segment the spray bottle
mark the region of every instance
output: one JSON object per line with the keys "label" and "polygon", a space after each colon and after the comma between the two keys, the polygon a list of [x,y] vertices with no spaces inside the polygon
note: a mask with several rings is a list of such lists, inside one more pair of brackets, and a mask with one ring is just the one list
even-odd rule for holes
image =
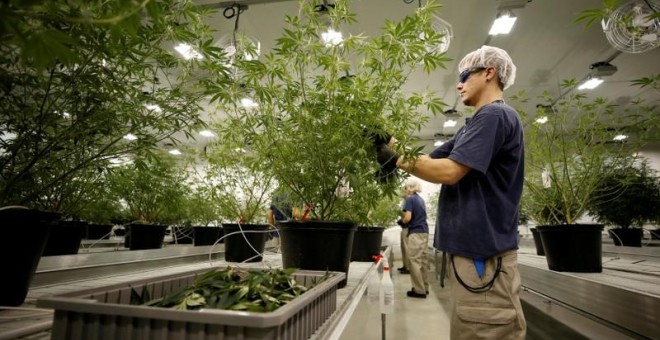
{"label": "spray bottle", "polygon": [[380,296],[379,300],[380,310],[382,314],[388,314],[393,313],[394,309],[394,290],[393,283],[391,279],[390,268],[386,258],[383,258],[383,273],[380,284]]}
{"label": "spray bottle", "polygon": [[367,299],[368,303],[374,305],[374,306],[379,304],[380,296],[380,290],[381,280],[379,274],[379,267],[382,263],[381,261],[382,255],[373,256],[375,263],[375,268],[371,273],[369,277],[367,288]]}

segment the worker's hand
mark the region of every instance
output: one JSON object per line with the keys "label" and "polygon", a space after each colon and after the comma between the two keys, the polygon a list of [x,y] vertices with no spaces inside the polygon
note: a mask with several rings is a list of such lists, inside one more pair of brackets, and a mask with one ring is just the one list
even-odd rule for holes
{"label": "worker's hand", "polygon": [[384,145],[392,145],[390,144],[393,138],[391,135],[387,134],[382,134],[384,135],[378,134],[373,134],[369,137],[373,140],[374,146],[378,147]]}
{"label": "worker's hand", "polygon": [[392,137],[390,134],[384,131],[379,127],[372,128],[368,128],[364,127],[363,130],[363,136],[368,136],[372,140],[374,147],[378,147],[382,145],[391,145]]}
{"label": "worker's hand", "polygon": [[377,177],[380,182],[388,182],[396,178],[397,166],[397,161],[400,155],[392,149],[388,144],[382,144],[376,147],[377,160],[380,166],[380,168],[377,174]]}

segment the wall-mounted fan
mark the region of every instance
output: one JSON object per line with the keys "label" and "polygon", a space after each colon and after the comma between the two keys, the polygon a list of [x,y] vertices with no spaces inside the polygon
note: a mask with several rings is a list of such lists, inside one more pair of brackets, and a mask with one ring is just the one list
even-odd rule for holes
{"label": "wall-mounted fan", "polygon": [[610,44],[618,50],[627,53],[640,53],[652,50],[660,45],[660,19],[657,14],[660,7],[660,3],[654,0],[646,0],[640,1],[636,0],[627,2],[614,9],[601,23],[605,34]]}
{"label": "wall-mounted fan", "polygon": [[453,38],[453,29],[451,24],[439,17],[433,14],[431,26],[435,32],[443,36],[442,38],[442,42],[438,44],[435,48],[438,52],[443,53],[447,51],[450,45],[450,43]]}

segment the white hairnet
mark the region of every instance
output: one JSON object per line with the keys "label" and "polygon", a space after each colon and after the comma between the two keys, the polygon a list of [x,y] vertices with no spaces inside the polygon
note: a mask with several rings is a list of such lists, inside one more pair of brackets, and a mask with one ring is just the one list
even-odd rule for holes
{"label": "white hairnet", "polygon": [[471,67],[494,67],[503,86],[504,90],[514,84],[516,73],[516,67],[513,63],[508,53],[502,49],[495,47],[485,45],[480,48],[466,55],[460,62],[458,67],[459,73]]}

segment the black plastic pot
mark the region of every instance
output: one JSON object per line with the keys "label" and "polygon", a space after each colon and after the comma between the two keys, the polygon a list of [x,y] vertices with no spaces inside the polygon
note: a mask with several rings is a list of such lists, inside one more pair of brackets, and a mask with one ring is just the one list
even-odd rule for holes
{"label": "black plastic pot", "polygon": [[660,240],[660,229],[656,229],[654,230],[650,230],[651,239],[654,240]]}
{"label": "black plastic pot", "polygon": [[536,228],[541,238],[549,269],[554,271],[575,272],[584,272],[589,273],[602,272],[602,231],[604,226],[599,224],[576,224],[572,225],[560,225],[538,226]]}
{"label": "black plastic pot", "polygon": [[[193,242],[194,246],[206,246],[215,244],[216,241],[223,236],[223,229],[220,227],[211,226],[213,227],[201,226],[194,226],[193,229],[194,238]],[[224,239],[223,239],[218,243],[224,243]]]}
{"label": "black plastic pot", "polygon": [[109,239],[113,226],[112,224],[99,224],[89,223],[86,227],[85,239],[94,240]]}
{"label": "black plastic pot", "polygon": [[167,226],[163,225],[156,225],[132,223],[125,226],[127,230],[125,238],[125,246],[131,250],[158,249],[162,247]]}
{"label": "black plastic pot", "polygon": [[172,226],[172,240],[169,244],[193,244],[194,234],[193,227],[187,226]]}
{"label": "black plastic pot", "polygon": [[[348,273],[354,236],[357,227],[355,223],[349,222],[305,221],[288,221],[277,223],[280,230],[283,268],[298,268],[304,270],[332,271]],[[346,279],[340,283],[339,288],[345,287]]]}
{"label": "black plastic pot", "polygon": [[536,229],[537,228],[530,228],[531,234],[532,232],[533,239],[535,246],[537,255],[541,256],[545,256],[545,252],[544,251],[543,246],[539,233]]}
{"label": "black plastic pot", "polygon": [[643,229],[637,228],[616,228],[612,229],[608,229],[608,233],[613,240],[614,246],[624,246],[641,247],[642,243]]}
{"label": "black plastic pot", "polygon": [[82,239],[85,233],[87,222],[75,221],[58,221],[53,224],[45,247],[42,256],[73,255],[78,253]]}
{"label": "black plastic pot", "polygon": [[383,227],[374,227],[358,226],[354,234],[351,255],[351,261],[362,262],[374,262],[372,256],[380,254],[382,240],[384,229]]}
{"label": "black plastic pot", "polygon": [[3,281],[3,287],[0,291],[0,305],[7,306],[19,306],[24,302],[41,257],[51,229],[51,223],[59,218],[59,214],[30,209],[12,208],[0,209],[0,218],[3,228],[3,238],[15,246],[6,246],[0,247],[0,256],[3,260],[3,277],[8,278]]}
{"label": "black plastic pot", "polygon": [[[261,262],[264,258],[258,254],[263,254],[268,236],[269,225],[265,224],[241,224],[239,229],[239,224],[222,224],[225,236],[225,260],[229,262]],[[246,233],[240,233],[241,230]],[[236,234],[228,235],[235,232]]]}

